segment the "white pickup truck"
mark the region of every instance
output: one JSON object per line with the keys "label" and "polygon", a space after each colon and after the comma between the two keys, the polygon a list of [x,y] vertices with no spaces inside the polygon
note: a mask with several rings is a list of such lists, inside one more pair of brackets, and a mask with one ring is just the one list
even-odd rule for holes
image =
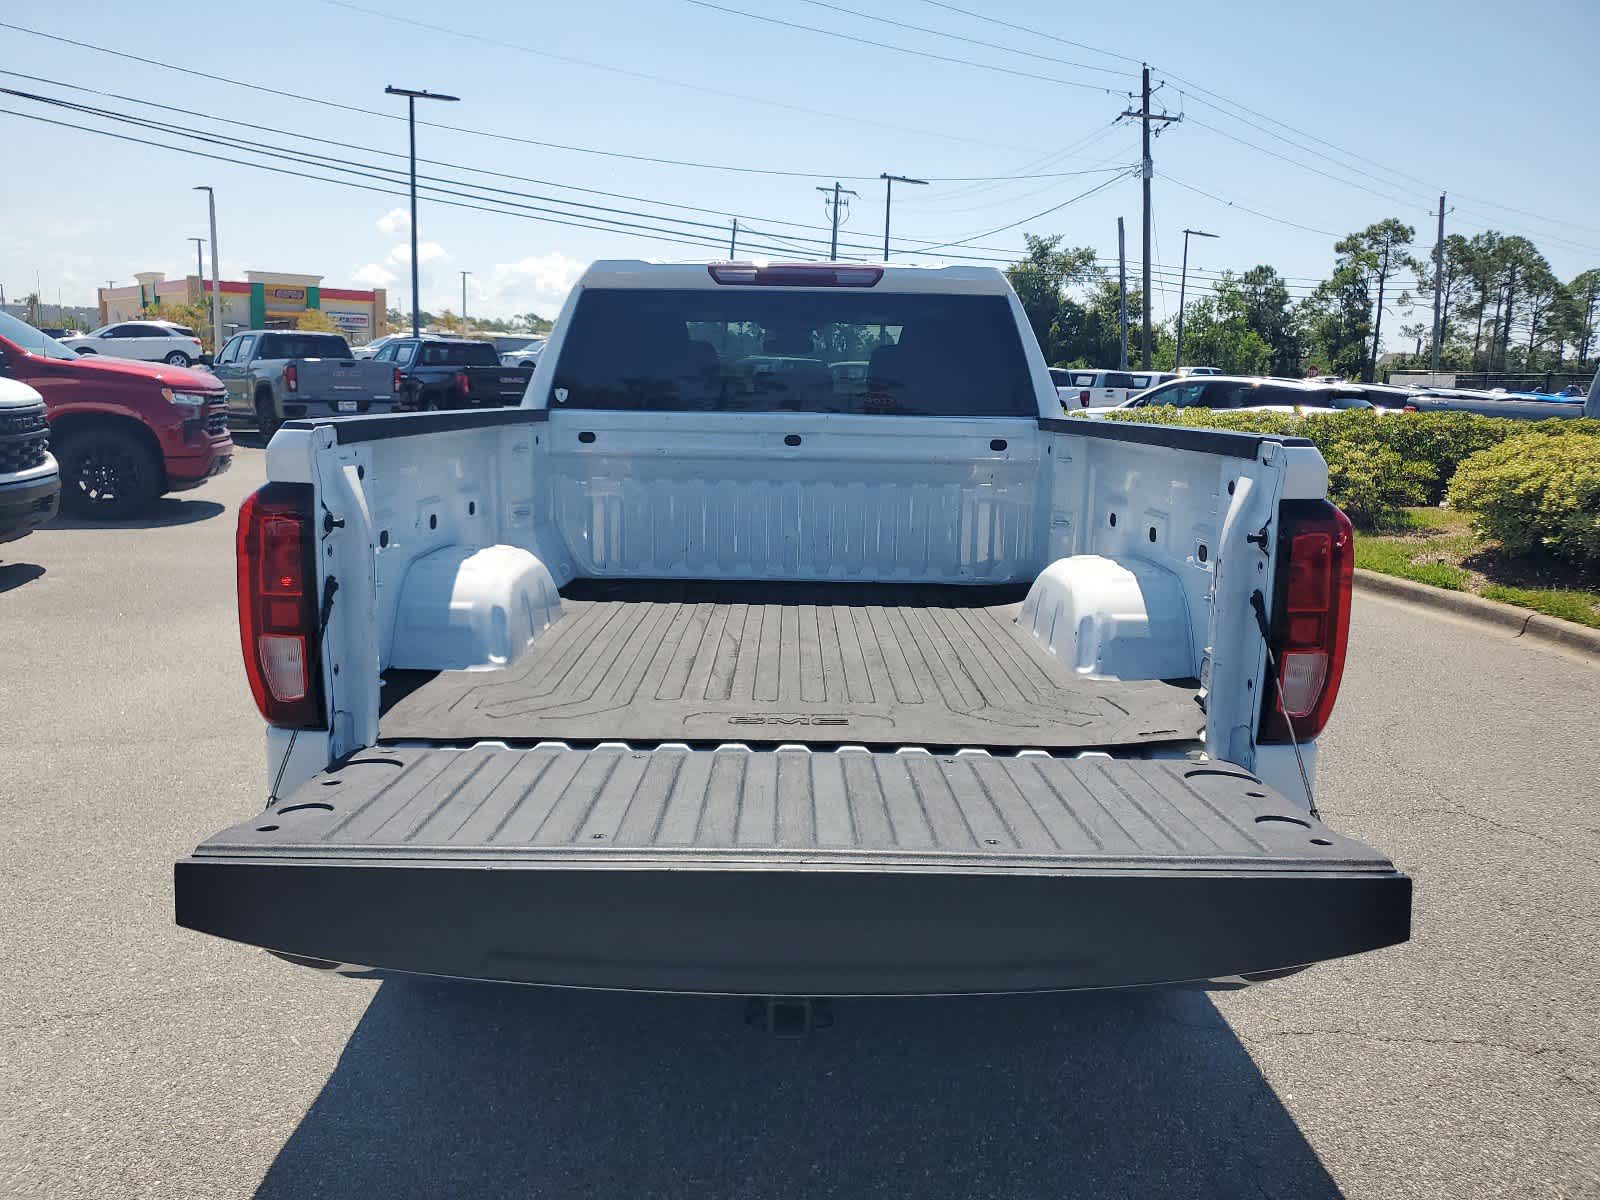
{"label": "white pickup truck", "polygon": [[[1261,978],[1408,939],[1411,883],[1383,854],[1325,827],[1311,802],[1317,740],[1340,686],[1351,601],[1350,523],[1325,499],[1326,466],[1307,441],[1063,417],[1046,365],[1004,276],[982,268],[598,262],[572,291],[520,408],[289,422],[269,445],[269,480],[240,511],[238,577],[245,671],[269,728],[265,810],[208,839],[175,866],[177,922],[321,969],[359,968],[528,983],[775,997],[998,992]],[[784,372],[746,369],[780,356]]]}

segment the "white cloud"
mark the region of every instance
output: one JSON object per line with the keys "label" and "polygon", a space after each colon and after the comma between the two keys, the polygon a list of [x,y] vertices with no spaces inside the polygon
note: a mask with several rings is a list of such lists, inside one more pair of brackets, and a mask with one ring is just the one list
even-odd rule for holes
{"label": "white cloud", "polygon": [[378,219],[375,224],[378,231],[388,237],[396,237],[408,232],[410,227],[410,220],[408,210],[398,207],[391,210]]}
{"label": "white cloud", "polygon": [[[418,262],[423,265],[450,257],[443,246],[435,242],[424,241],[418,244]],[[409,265],[411,259],[409,243],[402,243],[393,247],[388,256],[390,261],[400,265]]]}
{"label": "white cloud", "polygon": [[353,282],[372,288],[384,288],[395,282],[399,278],[396,274],[379,263],[368,263],[357,270],[352,276]]}
{"label": "white cloud", "polygon": [[512,262],[495,264],[485,280],[474,276],[472,289],[477,310],[487,315],[507,317],[514,313],[533,311],[549,320],[555,317],[568,293],[586,268],[584,263],[559,252],[553,251],[543,255],[531,256]]}

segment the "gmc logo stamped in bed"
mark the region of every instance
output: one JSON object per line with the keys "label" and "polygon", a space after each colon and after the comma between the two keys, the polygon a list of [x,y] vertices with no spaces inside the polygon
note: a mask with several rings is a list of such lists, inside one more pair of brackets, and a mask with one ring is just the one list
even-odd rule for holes
{"label": "gmc logo stamped in bed", "polygon": [[727,718],[730,724],[741,725],[828,726],[845,726],[850,723],[845,715],[777,715],[755,714],[733,714]]}

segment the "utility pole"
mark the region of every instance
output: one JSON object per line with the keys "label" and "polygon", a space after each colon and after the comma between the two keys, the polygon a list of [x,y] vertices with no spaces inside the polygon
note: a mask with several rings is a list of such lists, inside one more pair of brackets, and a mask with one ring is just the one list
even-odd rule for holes
{"label": "utility pole", "polygon": [[197,284],[203,301],[205,290],[205,277],[203,263],[203,248],[206,243],[207,239],[199,237],[191,237],[187,239],[196,244],[197,266]]}
{"label": "utility pole", "polygon": [[732,218],[732,230],[730,238],[729,253],[730,262],[736,258],[736,249],[738,229],[738,217]]}
{"label": "utility pole", "polygon": [[1587,358],[1591,339],[1591,333],[1596,295],[1595,283],[1591,282],[1587,298],[1579,355],[1579,364],[1581,367]]}
{"label": "utility pole", "polygon": [[819,186],[815,189],[826,194],[832,192],[831,204],[825,200],[825,205],[829,208],[832,225],[832,232],[830,248],[830,261],[837,260],[838,231],[840,223],[841,203],[841,195],[857,197],[858,193],[850,189],[843,189],[840,183],[836,181],[831,187]]}
{"label": "utility pole", "polygon": [[1127,371],[1128,367],[1128,310],[1126,290],[1127,283],[1126,276],[1125,235],[1123,218],[1119,216],[1117,220],[1119,271],[1119,315],[1120,337],[1119,370]]}
{"label": "utility pole", "polygon": [[1184,316],[1188,246],[1191,235],[1212,238],[1220,237],[1212,233],[1186,228],[1182,231],[1184,235],[1184,245],[1182,259],[1182,272],[1180,278],[1180,300],[1178,312],[1174,366],[1175,372],[1181,365],[1181,359],[1183,340]]}
{"label": "utility pole", "polygon": [[460,270],[462,295],[461,314],[462,333],[466,333],[468,328],[467,317],[467,279],[471,272],[467,270]]}
{"label": "utility pole", "polygon": [[1435,273],[1432,342],[1430,361],[1430,370],[1436,373],[1440,370],[1441,356],[1443,275],[1445,267],[1444,224],[1446,194],[1441,192],[1438,215],[1438,227],[1435,256]]}
{"label": "utility pole", "polygon": [[1151,183],[1153,176],[1153,161],[1151,155],[1152,122],[1164,124],[1182,120],[1182,115],[1152,114],[1150,110],[1151,91],[1149,66],[1145,64],[1142,69],[1142,103],[1139,111],[1126,110],[1120,116],[1140,120],[1142,128],[1142,159],[1141,166],[1143,205],[1143,244],[1142,249],[1143,271],[1142,318],[1143,341],[1142,350],[1142,365],[1146,370],[1151,367],[1152,345],[1151,310],[1152,223],[1151,206]]}
{"label": "utility pole", "polygon": [[892,185],[896,182],[907,184],[928,186],[927,180],[913,178],[884,173],[879,176],[886,183],[885,215],[883,257],[885,263],[889,262],[890,250],[890,213],[892,197]]}
{"label": "utility pole", "polygon": [[206,186],[198,186],[193,189],[207,192],[208,198],[212,277],[211,311],[213,330],[213,354],[220,353],[223,345],[222,330],[222,318],[215,196],[213,188]]}
{"label": "utility pole", "polygon": [[424,99],[451,102],[459,101],[459,97],[420,90],[386,86],[385,94],[404,96],[408,102],[409,159],[410,165],[410,224],[412,295],[412,337],[420,336],[419,268],[418,259],[416,141],[415,124],[415,103],[417,99]]}

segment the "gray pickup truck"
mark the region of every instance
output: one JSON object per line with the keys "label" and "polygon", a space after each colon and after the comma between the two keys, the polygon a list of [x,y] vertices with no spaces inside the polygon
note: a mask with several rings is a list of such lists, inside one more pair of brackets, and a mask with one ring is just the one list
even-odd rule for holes
{"label": "gray pickup truck", "polygon": [[393,364],[357,359],[342,336],[330,333],[268,330],[241,332],[228,341],[210,368],[226,387],[230,422],[253,422],[264,437],[271,437],[285,420],[310,417],[387,413],[394,409],[399,378]]}

